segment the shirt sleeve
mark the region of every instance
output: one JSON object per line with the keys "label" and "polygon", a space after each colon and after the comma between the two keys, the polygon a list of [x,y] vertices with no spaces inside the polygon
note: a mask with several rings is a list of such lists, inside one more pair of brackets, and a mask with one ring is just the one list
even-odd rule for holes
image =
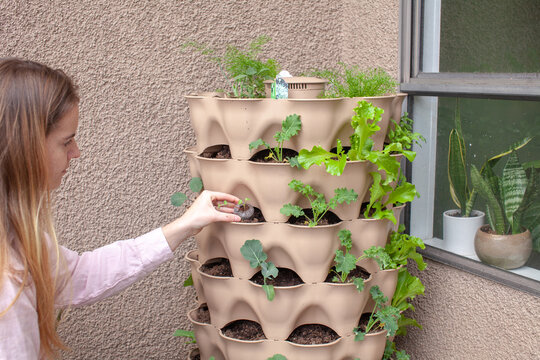
{"label": "shirt sleeve", "polygon": [[75,306],[88,305],[119,293],[133,283],[147,275],[164,262],[172,258],[173,254],[165,238],[161,228],[159,228],[134,239],[115,242],[90,252],[80,254],[60,246],[61,259],[63,259],[60,273],[67,273],[66,281],[57,281],[56,307],[62,307],[69,305]]}

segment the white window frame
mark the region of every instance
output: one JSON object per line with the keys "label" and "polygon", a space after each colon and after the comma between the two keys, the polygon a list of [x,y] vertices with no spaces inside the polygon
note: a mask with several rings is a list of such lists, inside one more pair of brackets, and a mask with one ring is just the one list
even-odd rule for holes
{"label": "white window frame", "polygon": [[[439,73],[439,67],[441,0],[401,0],[400,7],[400,91],[410,94],[405,105],[414,120],[415,131],[424,135],[427,140],[426,144],[414,148],[418,155],[412,165],[410,178],[421,194],[421,198],[415,199],[412,203],[407,217],[411,234],[422,238],[427,245],[424,255],[429,258],[513,287],[540,296],[540,270],[524,267],[510,272],[480,263],[476,257],[467,258],[445,251],[441,240],[433,237],[433,219],[435,195],[435,176],[438,96],[508,99],[540,101],[540,73],[518,73],[495,73],[489,74],[467,73]],[[425,16],[422,23],[422,9]]]}

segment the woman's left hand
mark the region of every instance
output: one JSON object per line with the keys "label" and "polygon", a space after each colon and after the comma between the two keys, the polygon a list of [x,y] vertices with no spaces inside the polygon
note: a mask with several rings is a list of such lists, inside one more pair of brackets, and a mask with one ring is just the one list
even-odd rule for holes
{"label": "woman's left hand", "polygon": [[198,233],[206,226],[215,222],[238,222],[242,219],[237,215],[233,215],[233,207],[239,202],[238,198],[232,195],[224,193],[204,190],[182,216],[171,223],[163,227],[163,232],[173,252],[185,239]]}

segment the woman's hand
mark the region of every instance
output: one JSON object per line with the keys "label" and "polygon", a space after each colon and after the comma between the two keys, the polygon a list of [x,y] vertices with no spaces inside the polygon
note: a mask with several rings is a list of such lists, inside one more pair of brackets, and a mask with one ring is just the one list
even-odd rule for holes
{"label": "woman's hand", "polygon": [[[215,192],[204,190],[182,216],[171,223],[162,228],[165,237],[172,251],[173,251],[185,240],[201,231],[203,227],[215,222],[237,222],[241,221],[240,217],[233,214],[233,208],[240,200],[236,197],[225,193]],[[227,204],[223,205],[224,201]]]}

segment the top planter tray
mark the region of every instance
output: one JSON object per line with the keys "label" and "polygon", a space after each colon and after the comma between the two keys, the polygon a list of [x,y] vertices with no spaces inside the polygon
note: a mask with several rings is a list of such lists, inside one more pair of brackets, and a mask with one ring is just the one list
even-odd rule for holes
{"label": "top planter tray", "polygon": [[197,143],[197,155],[213,145],[229,145],[233,159],[249,159],[256,151],[250,151],[249,143],[260,138],[266,141],[272,146],[276,145],[273,135],[281,129],[281,123],[288,115],[295,114],[300,116],[302,123],[302,130],[287,143],[286,147],[298,151],[303,148],[310,149],[315,145],[319,145],[328,150],[336,146],[336,140],[341,138],[344,146],[348,146],[348,140],[352,132],[350,122],[355,108],[360,100],[365,100],[384,110],[380,125],[381,129],[374,138],[374,150],[382,149],[387,130],[391,120],[400,121],[402,110],[402,103],[406,94],[398,94],[389,96],[358,98],[304,99],[250,99],[226,98],[220,93],[202,93],[186,96],[189,105],[191,122],[195,132]]}

